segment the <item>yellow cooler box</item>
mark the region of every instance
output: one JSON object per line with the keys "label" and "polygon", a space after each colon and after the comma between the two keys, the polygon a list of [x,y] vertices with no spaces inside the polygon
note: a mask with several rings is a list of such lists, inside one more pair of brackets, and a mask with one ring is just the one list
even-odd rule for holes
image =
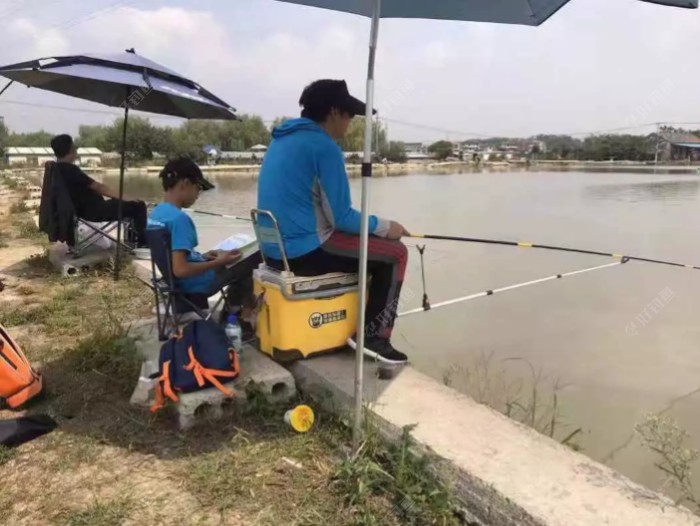
{"label": "yellow cooler box", "polygon": [[355,333],[357,323],[358,289],[356,274],[329,274],[313,277],[296,277],[292,273],[273,270],[263,265],[254,272],[255,295],[262,298],[257,321],[257,332],[260,342],[260,349],[279,362],[289,362],[336,349],[345,345],[348,338]]}

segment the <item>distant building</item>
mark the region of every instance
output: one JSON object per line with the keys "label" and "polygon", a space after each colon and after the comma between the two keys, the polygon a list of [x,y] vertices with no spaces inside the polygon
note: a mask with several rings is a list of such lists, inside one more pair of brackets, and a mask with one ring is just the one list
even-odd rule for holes
{"label": "distant building", "polygon": [[[5,147],[4,157],[6,164],[15,165],[42,166],[45,162],[56,160],[51,148],[47,147]],[[87,147],[77,149],[78,157],[77,164],[86,165],[100,165],[102,160],[102,153],[100,149]]]}
{"label": "distant building", "polygon": [[102,152],[100,149],[92,147],[86,147],[77,149],[78,159],[77,163],[81,165],[89,166],[93,166],[100,165],[102,160]]}
{"label": "distant building", "polygon": [[9,165],[27,165],[40,166],[44,164],[45,162],[55,160],[55,157],[51,148],[43,147],[6,147],[4,153],[5,163]]}
{"label": "distant building", "polygon": [[692,134],[676,132],[661,132],[658,148],[660,160],[671,161],[685,160],[696,161],[700,160],[700,138]]}
{"label": "distant building", "polygon": [[234,162],[247,161],[254,162],[261,161],[264,155],[264,152],[259,152],[245,151],[241,152],[237,151],[222,151],[218,158],[218,162],[224,164],[228,161],[236,161]]}
{"label": "distant building", "polygon": [[411,143],[404,143],[404,147],[407,159],[410,160],[427,160],[431,158],[431,156],[428,151],[428,146],[422,143],[418,142]]}

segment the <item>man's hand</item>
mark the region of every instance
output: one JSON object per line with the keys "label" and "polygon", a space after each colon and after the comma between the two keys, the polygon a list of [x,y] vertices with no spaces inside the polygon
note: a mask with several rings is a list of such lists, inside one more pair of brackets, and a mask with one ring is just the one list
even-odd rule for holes
{"label": "man's hand", "polygon": [[394,240],[399,240],[405,236],[410,236],[410,234],[399,222],[391,221],[390,227],[387,234],[387,239]]}
{"label": "man's hand", "polygon": [[216,257],[216,261],[222,266],[228,266],[233,264],[242,258],[242,254],[240,250],[234,250],[230,251],[220,251]]}

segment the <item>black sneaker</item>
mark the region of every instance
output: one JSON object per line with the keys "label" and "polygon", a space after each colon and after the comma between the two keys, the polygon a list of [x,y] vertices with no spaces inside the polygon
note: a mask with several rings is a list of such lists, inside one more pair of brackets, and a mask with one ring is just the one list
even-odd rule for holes
{"label": "black sneaker", "polygon": [[[393,347],[388,339],[382,338],[366,338],[364,345],[364,354],[381,362],[389,364],[406,364],[408,361],[408,357],[403,353],[397,350]],[[354,335],[351,342],[356,343],[356,337]]]}

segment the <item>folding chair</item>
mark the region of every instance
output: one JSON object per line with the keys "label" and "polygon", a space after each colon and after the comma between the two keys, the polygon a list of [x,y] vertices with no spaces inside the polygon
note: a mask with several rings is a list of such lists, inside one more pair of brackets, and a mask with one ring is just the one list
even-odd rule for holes
{"label": "folding chair", "polygon": [[155,296],[157,320],[160,341],[165,341],[168,337],[166,333],[169,319],[171,320],[173,328],[179,327],[182,315],[193,312],[202,319],[209,320],[215,311],[225,302],[228,307],[225,291],[221,290],[221,297],[216,303],[213,308],[209,309],[208,295],[204,294],[185,293],[177,288],[172,267],[172,251],[171,236],[168,228],[148,228],[146,232],[146,239],[151,253],[152,285]]}
{"label": "folding chair", "polygon": [[[112,233],[118,228],[118,221],[105,222],[100,226],[79,217],[76,212],[76,208],[62,178],[56,162],[48,161],[45,165],[40,210],[40,223],[42,230],[48,233],[50,241],[63,241],[67,243],[71,252],[76,258],[84,255],[86,251],[103,237],[109,239],[116,247],[117,239]],[[63,232],[52,224],[61,222],[60,215],[70,216],[70,232]],[[128,219],[123,221],[124,239],[128,239],[132,230],[131,223]],[[78,231],[80,225],[86,226],[90,234],[82,240],[78,240]],[[126,241],[122,241],[121,246],[130,253],[134,247]]]}

